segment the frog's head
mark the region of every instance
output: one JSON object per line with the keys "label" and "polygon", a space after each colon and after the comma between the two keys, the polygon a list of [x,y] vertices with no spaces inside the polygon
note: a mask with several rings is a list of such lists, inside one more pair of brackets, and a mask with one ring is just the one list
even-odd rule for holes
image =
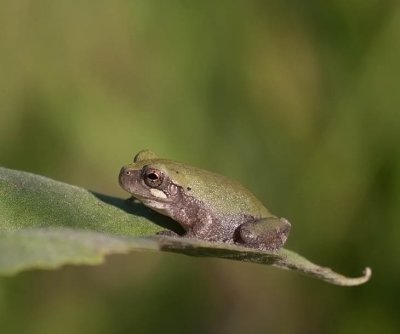
{"label": "frog's head", "polygon": [[179,191],[178,186],[174,184],[169,176],[169,172],[163,161],[156,156],[153,152],[146,150],[138,153],[135,157],[133,163],[122,167],[119,176],[119,182],[122,188],[144,203],[145,205],[157,210],[158,209],[162,211],[170,203],[176,201]]}

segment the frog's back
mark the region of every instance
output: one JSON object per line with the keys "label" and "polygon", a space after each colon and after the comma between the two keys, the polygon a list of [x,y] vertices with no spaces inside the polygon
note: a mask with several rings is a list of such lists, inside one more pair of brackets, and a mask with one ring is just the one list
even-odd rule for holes
{"label": "frog's back", "polygon": [[167,169],[170,176],[174,183],[181,185],[186,187],[185,192],[188,196],[192,196],[212,206],[218,213],[249,215],[256,217],[267,217],[272,216],[263,204],[246,188],[238,182],[219,174],[202,169],[177,162],[166,160],[159,160],[158,163],[162,165]]}

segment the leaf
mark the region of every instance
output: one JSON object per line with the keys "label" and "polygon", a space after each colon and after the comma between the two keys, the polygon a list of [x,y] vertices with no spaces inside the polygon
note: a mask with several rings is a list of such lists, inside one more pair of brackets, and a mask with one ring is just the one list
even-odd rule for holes
{"label": "leaf", "polygon": [[65,264],[98,264],[103,262],[104,256],[109,254],[124,253],[134,249],[158,250],[158,246],[157,242],[153,240],[142,238],[125,238],[92,231],[87,231],[64,228],[53,229],[49,228],[42,228],[38,229],[25,229],[13,231],[7,231],[0,233],[0,274],[5,275],[15,274],[21,271],[34,268],[49,269],[53,269]]}
{"label": "leaf", "polygon": [[334,272],[328,268],[317,266],[294,252],[284,249],[275,253],[256,250],[238,246],[191,239],[154,236],[157,232],[168,228],[179,232],[177,223],[168,218],[158,214],[135,202],[95,193],[40,176],[24,172],[0,168],[0,275],[9,275],[30,269],[52,269],[67,264],[100,264],[107,254],[124,253],[134,250],[170,251],[195,256],[216,257],[270,265],[299,272],[337,285],[348,286],[358,285],[367,282],[371,275],[371,271],[368,267],[362,276],[357,278],[348,278]]}
{"label": "leaf", "polygon": [[216,243],[184,238],[159,238],[160,250],[183,253],[188,255],[195,256],[215,257],[270,265],[280,268],[299,272],[308,276],[316,278],[336,285],[345,286],[354,286],[362,284],[366,282],[370,279],[372,272],[370,268],[365,268],[362,276],[353,278],[346,277],[333,271],[329,268],[319,266],[311,262],[305,258],[294,252],[283,248],[276,252],[269,252],[256,250],[235,245],[229,245],[220,243]]}

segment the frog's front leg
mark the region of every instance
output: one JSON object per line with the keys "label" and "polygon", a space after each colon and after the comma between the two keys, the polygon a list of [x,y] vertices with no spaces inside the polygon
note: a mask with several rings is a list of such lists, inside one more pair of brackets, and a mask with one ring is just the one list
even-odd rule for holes
{"label": "frog's front leg", "polygon": [[176,237],[177,238],[181,236],[177,233],[171,230],[163,230],[156,233],[157,236],[159,236],[172,237]]}
{"label": "frog's front leg", "polygon": [[286,241],[292,225],[284,218],[273,217],[269,217],[258,220],[248,222],[239,226],[236,232],[235,241],[245,246],[262,250],[275,251],[282,247]]}

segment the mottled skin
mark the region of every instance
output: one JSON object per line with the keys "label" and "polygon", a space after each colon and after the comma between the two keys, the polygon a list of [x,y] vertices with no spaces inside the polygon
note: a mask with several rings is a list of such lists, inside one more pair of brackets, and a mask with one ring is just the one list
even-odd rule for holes
{"label": "mottled skin", "polygon": [[239,244],[256,249],[274,251],[280,248],[285,242],[289,233],[291,224],[285,219],[276,217],[270,213],[256,197],[239,183],[220,175],[181,163],[158,158],[152,151],[144,150],[137,154],[132,164],[122,167],[119,177],[120,186],[131,194],[145,205],[160,213],[168,216],[177,221],[184,228],[186,237],[192,237],[204,240]]}

